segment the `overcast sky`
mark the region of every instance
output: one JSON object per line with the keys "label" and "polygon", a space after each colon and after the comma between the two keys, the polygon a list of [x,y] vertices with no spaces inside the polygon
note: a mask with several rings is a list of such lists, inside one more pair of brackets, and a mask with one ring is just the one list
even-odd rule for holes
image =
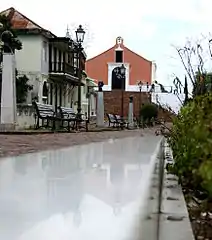
{"label": "overcast sky", "polygon": [[74,29],[80,24],[86,27],[87,31],[86,46],[86,51],[89,57],[95,56],[111,47],[115,42],[116,36],[122,36],[124,39],[124,44],[129,48],[141,55],[150,60],[156,60],[158,68],[157,73],[158,80],[168,86],[172,82],[171,73],[183,74],[183,69],[171,44],[178,45],[182,45],[186,41],[186,37],[192,37],[195,39],[202,34],[208,34],[212,28],[212,18],[211,16],[212,0],[124,0],[120,1],[110,0],[104,1],[90,0],[64,0],[56,1],[38,0],[34,1],[24,0],[7,0],[1,2],[0,6],[1,10],[11,7],[13,7],[43,27],[51,31],[59,36],[65,36],[67,24],[74,35]]}

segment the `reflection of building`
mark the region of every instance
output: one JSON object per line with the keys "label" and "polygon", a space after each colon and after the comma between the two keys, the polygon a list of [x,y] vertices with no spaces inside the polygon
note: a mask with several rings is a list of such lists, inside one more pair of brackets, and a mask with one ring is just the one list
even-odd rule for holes
{"label": "reflection of building", "polygon": [[79,212],[79,206],[83,195],[82,191],[83,185],[83,177],[80,165],[79,157],[77,157],[76,152],[73,158],[69,158],[72,152],[64,150],[65,151],[59,151],[52,153],[50,151],[48,158],[44,160],[43,166],[46,176],[48,207],[49,211],[61,212],[66,213],[70,211],[72,212],[76,212],[76,221],[78,220]]}
{"label": "reflection of building", "polygon": [[133,201],[137,198],[138,192],[137,187],[139,187],[139,182],[142,176],[142,172],[140,166],[137,164],[125,164],[121,161],[117,164],[105,163],[100,166],[96,171],[92,172],[88,172],[85,176],[85,182],[84,180],[86,192],[90,194],[104,202],[109,205],[114,209],[114,214],[119,213],[124,206]]}

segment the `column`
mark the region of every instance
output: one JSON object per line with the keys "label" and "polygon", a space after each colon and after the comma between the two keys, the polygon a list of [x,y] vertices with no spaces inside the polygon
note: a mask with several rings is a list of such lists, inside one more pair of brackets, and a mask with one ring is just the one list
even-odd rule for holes
{"label": "column", "polygon": [[132,129],[134,126],[133,115],[134,117],[133,110],[133,96],[130,96],[129,101],[129,108],[128,115],[129,129]]}
{"label": "column", "polygon": [[4,129],[14,129],[17,115],[16,110],[16,88],[15,63],[15,59],[14,54],[6,53],[4,53],[3,56],[2,80],[2,84],[1,103],[1,124]]}
{"label": "column", "polygon": [[102,86],[103,82],[99,82],[99,90],[97,94],[97,127],[103,127],[105,126],[104,121],[104,97],[102,89],[103,85]]}

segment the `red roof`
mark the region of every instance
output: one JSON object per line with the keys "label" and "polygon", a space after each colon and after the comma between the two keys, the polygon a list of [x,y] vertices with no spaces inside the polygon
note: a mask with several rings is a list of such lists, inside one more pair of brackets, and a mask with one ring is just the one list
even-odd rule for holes
{"label": "red roof", "polygon": [[0,13],[2,15],[4,15],[8,16],[11,22],[14,29],[43,29],[43,28],[34,22],[18,11],[12,7],[10,8],[5,10],[1,12]]}

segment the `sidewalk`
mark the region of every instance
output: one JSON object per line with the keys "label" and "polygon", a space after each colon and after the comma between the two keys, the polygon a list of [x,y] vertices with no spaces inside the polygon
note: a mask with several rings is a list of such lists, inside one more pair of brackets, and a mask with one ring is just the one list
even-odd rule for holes
{"label": "sidewalk", "polygon": [[80,144],[85,144],[91,142],[97,142],[112,138],[122,138],[134,136],[138,136],[144,134],[154,134],[155,128],[140,130],[139,129],[133,130],[102,132],[92,132],[70,133],[44,134],[32,135],[0,135],[0,157],[11,156],[16,156],[22,154],[40,151],[50,149],[56,149],[70,146]]}

